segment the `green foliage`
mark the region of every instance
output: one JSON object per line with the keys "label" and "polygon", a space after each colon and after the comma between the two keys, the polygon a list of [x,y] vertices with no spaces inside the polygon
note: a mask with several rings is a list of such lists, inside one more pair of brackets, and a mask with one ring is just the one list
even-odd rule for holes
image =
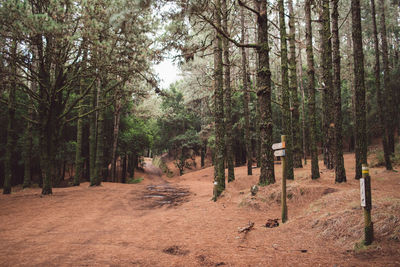
{"label": "green foliage", "polygon": [[177,90],[176,85],[171,85],[170,89],[167,91],[166,96],[163,96],[161,106],[162,114],[157,121],[157,133],[158,139],[154,140],[153,150],[159,153],[169,151],[174,157],[178,157],[179,154],[186,154],[191,150],[197,152],[201,146],[201,142],[199,134],[200,130],[200,119],[199,114],[184,104],[183,94]]}
{"label": "green foliage", "polygon": [[133,179],[133,178],[128,181],[128,184],[137,184],[143,181],[145,179],[141,177],[140,177],[136,179]]}

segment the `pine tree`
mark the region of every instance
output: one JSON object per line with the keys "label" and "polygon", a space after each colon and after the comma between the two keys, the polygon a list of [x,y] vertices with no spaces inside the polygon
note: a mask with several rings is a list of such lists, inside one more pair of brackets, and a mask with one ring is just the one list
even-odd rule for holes
{"label": "pine tree", "polygon": [[[232,126],[232,118],[231,83],[231,74],[230,76],[231,69],[231,65],[229,57],[230,56],[229,47],[230,44],[228,38],[223,38],[223,55],[224,73],[225,105],[225,122],[226,144],[226,156],[228,171],[228,182],[234,181],[235,177],[234,172],[234,158],[233,149]],[[222,0],[222,13],[223,17],[222,22],[222,28],[224,32],[228,33],[228,20],[229,12],[227,6],[227,0]]]}
{"label": "pine tree", "polygon": [[282,93],[282,109],[283,118],[282,116],[283,133],[286,137],[286,146],[285,150],[286,154],[286,171],[287,179],[292,180],[294,179],[293,166],[292,143],[292,126],[290,110],[290,96],[289,87],[288,64],[288,59],[287,38],[285,21],[284,4],[284,0],[279,0],[278,3],[279,9],[280,33],[281,55],[281,71]]}
{"label": "pine tree", "polygon": [[341,183],[346,181],[346,174],[345,172],[343,155],[342,130],[341,89],[340,64],[340,47],[339,32],[338,19],[339,21],[338,4],[339,0],[332,0],[333,5],[332,18],[332,45],[333,67],[333,79],[334,101],[335,106],[334,117],[334,124],[335,146],[334,150],[335,170],[335,182]]}
{"label": "pine tree", "polygon": [[392,170],[392,166],[390,157],[390,153],[388,145],[388,128],[386,116],[386,105],[382,91],[380,79],[380,56],[378,36],[377,29],[376,17],[375,0],[371,0],[371,5],[372,19],[374,40],[375,60],[374,74],[375,76],[375,84],[377,95],[377,101],[380,130],[382,137],[383,149],[384,153],[385,165],[387,170]]}
{"label": "pine tree", "polygon": [[[213,198],[215,202],[225,188],[225,169],[224,146],[225,148],[224,139],[225,135],[224,122],[224,103],[223,80],[222,46],[222,36],[216,29],[215,33],[214,50],[214,90],[215,134],[216,143],[215,146],[215,177]],[[221,0],[215,0],[215,25],[221,30]]]}
{"label": "pine tree", "polygon": [[295,16],[293,8],[293,0],[288,0],[289,18],[289,33],[288,37],[289,43],[289,50],[290,54],[289,61],[289,86],[291,101],[291,108],[292,120],[291,118],[292,127],[293,167],[296,168],[302,168],[302,163],[301,159],[302,157],[301,140],[300,133],[301,129],[300,124],[299,100],[298,96],[297,85],[296,60],[296,47],[295,34],[296,30],[295,23]]}
{"label": "pine tree", "polygon": [[[241,47],[242,75],[243,91],[243,95],[244,117],[245,139],[246,150],[247,168],[247,174],[252,176],[252,152],[251,147],[250,126],[249,103],[250,98],[249,95],[247,65],[247,57],[246,52],[244,47]],[[245,36],[246,32],[245,28],[245,24],[244,7],[241,7],[240,13],[241,15],[241,42],[244,43],[245,41]]]}
{"label": "pine tree", "polygon": [[322,78],[322,86],[323,92],[322,96],[323,110],[323,133],[325,137],[323,140],[324,150],[324,163],[328,169],[333,169],[334,165],[334,118],[333,114],[334,106],[333,104],[334,96],[332,81],[332,49],[331,38],[329,0],[322,0],[322,8],[320,16],[321,26],[320,34],[321,38],[321,56]]}
{"label": "pine tree", "polygon": [[261,145],[260,159],[261,163],[259,185],[266,185],[275,183],[274,166],[274,161],[272,147],[272,130],[273,128],[271,102],[271,76],[269,59],[268,28],[267,6],[265,1],[256,1],[256,9],[258,12],[257,18],[258,40],[257,52],[258,56],[257,83],[257,95],[259,99],[260,111],[260,139]]}
{"label": "pine tree", "polygon": [[311,175],[312,179],[316,179],[320,177],[318,164],[317,139],[316,127],[315,88],[315,71],[314,67],[313,46],[312,35],[311,4],[312,0],[305,0],[305,8],[306,30],[306,44],[307,62],[308,68],[307,72],[308,78],[308,93],[309,97],[308,102],[308,108],[310,136],[311,165]]}
{"label": "pine tree", "polygon": [[356,179],[360,179],[362,176],[362,164],[367,164],[367,146],[366,123],[366,112],[365,93],[364,70],[364,59],[362,38],[361,15],[360,0],[351,0],[352,26],[353,55],[354,61],[354,77],[355,111],[355,137],[356,143],[355,147],[356,167]]}

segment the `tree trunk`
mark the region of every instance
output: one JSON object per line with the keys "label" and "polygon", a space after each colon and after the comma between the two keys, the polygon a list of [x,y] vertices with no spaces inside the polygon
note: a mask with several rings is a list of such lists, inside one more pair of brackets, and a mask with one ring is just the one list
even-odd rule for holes
{"label": "tree trunk", "polygon": [[335,150],[334,148],[335,156],[335,182],[341,183],[342,182],[346,182],[346,175],[344,166],[343,151],[342,121],[341,98],[341,89],[340,66],[340,47],[339,32],[338,19],[339,21],[338,4],[339,0],[332,0],[333,4],[332,19],[332,45],[333,67],[333,79],[334,93],[335,109],[334,118]]}
{"label": "tree trunk", "polygon": [[[83,145],[83,118],[82,118],[84,111],[84,100],[83,98],[79,101],[78,106],[78,115],[79,117],[77,121],[77,137],[76,148],[75,161],[76,171],[74,177],[73,185],[75,186],[79,186],[80,184],[80,180],[82,179],[83,175],[84,159],[82,155]],[[80,96],[81,98],[84,92],[84,84],[83,86],[84,81],[82,78],[80,81]],[[87,57],[87,50],[88,49],[84,48],[83,57],[83,66],[86,67],[85,65]]]}
{"label": "tree trunk", "polygon": [[364,61],[362,37],[361,18],[360,0],[351,0],[352,24],[352,35],[353,47],[354,69],[355,113],[355,140],[356,174],[355,178],[359,180],[362,176],[362,164],[367,164],[367,146],[366,123],[366,112],[364,74]]}
{"label": "tree trunk", "polygon": [[[300,85],[302,100],[302,137],[303,151],[304,165],[307,165],[307,146],[309,142],[308,141],[306,133],[307,126],[306,117],[306,112],[307,114],[306,108],[306,104],[308,96],[306,93],[305,88],[303,82],[303,73],[302,52],[302,48],[300,44],[299,47],[299,65]],[[299,33],[299,38],[301,41],[301,37]]]}
{"label": "tree trunk", "polygon": [[282,94],[282,112],[283,116],[282,120],[283,130],[283,134],[286,135],[286,146],[285,150],[286,154],[285,158],[286,164],[286,179],[293,180],[294,178],[293,165],[292,142],[293,138],[292,133],[292,127],[290,107],[289,77],[288,74],[288,58],[287,39],[285,19],[284,4],[284,0],[279,0],[278,3],[279,10],[280,32],[281,61],[281,72]]}
{"label": "tree trunk", "polygon": [[268,28],[267,11],[267,6],[265,1],[259,1],[255,0],[255,4],[260,14],[257,18],[258,40],[258,46],[257,50],[258,58],[257,81],[257,95],[259,99],[260,111],[260,150],[260,157],[261,165],[259,183],[261,185],[266,185],[275,183],[274,166],[274,160],[272,148],[272,131],[273,127],[271,103],[271,76],[269,60]]}
{"label": "tree trunk", "polygon": [[[215,112],[215,139],[216,137],[215,146],[215,170],[214,168],[215,175],[214,190],[213,195],[213,199],[215,202],[225,188],[225,172],[224,145],[225,130],[224,127],[224,103],[223,80],[222,48],[222,38],[218,31],[215,31],[214,52],[214,90]],[[220,13],[221,9],[221,0],[215,0],[215,23],[218,28],[221,28],[221,17]]]}
{"label": "tree trunk", "polygon": [[375,0],[371,0],[372,17],[373,27],[374,42],[375,58],[375,66],[374,70],[375,78],[375,84],[377,95],[377,102],[379,118],[379,126],[382,137],[385,165],[387,170],[392,170],[392,166],[390,157],[390,153],[388,145],[388,127],[387,123],[388,121],[386,118],[387,115],[385,111],[386,107],[385,99],[382,95],[380,79],[380,64],[379,45],[377,29],[376,18]]}
{"label": "tree trunk", "polygon": [[[228,171],[228,182],[235,181],[234,168],[233,140],[232,135],[232,113],[231,92],[231,88],[230,81],[231,77],[230,72],[229,45],[229,40],[223,37],[223,50],[224,72],[225,106],[225,117],[226,149],[226,156]],[[222,22],[222,27],[224,32],[228,32],[228,15],[227,0],[222,0],[222,13],[223,17]]]}
{"label": "tree trunk", "polygon": [[117,96],[116,94],[115,104],[114,117],[113,136],[112,154],[111,167],[111,180],[112,182],[116,182],[116,160],[117,156],[116,154],[118,142],[119,127],[120,121],[121,99],[120,101],[118,94]]}
{"label": "tree trunk", "polygon": [[310,131],[310,140],[311,162],[311,175],[312,179],[316,179],[320,177],[318,163],[318,156],[316,140],[317,136],[316,129],[316,118],[315,101],[316,103],[315,94],[315,71],[314,67],[313,46],[312,35],[311,12],[311,0],[306,0],[305,3],[306,32],[306,42],[307,62],[308,68],[307,72],[308,78],[308,92],[309,96],[308,105],[309,127]]}
{"label": "tree trunk", "polygon": [[13,155],[15,147],[16,140],[15,139],[15,117],[16,107],[15,103],[16,95],[16,83],[17,85],[16,76],[16,65],[15,61],[16,59],[17,45],[17,41],[13,40],[11,51],[12,57],[10,65],[10,69],[12,76],[10,78],[9,92],[8,103],[8,113],[7,136],[6,149],[5,153],[4,170],[5,178],[4,176],[3,194],[11,194],[12,171]]}
{"label": "tree trunk", "polygon": [[[104,159],[104,137],[105,139],[104,132],[104,110],[100,108],[98,112],[97,131],[97,139],[96,154],[95,167],[94,178],[91,182],[91,186],[100,186],[103,178],[103,170],[105,162]],[[98,106],[101,106],[103,104],[103,100],[104,96],[102,94],[101,89],[102,83],[101,83],[98,94]]]}
{"label": "tree trunk", "polygon": [[[244,119],[245,138],[247,169],[247,174],[252,176],[252,152],[251,145],[250,126],[249,103],[250,98],[249,97],[248,75],[247,70],[247,58],[245,48],[241,46],[242,73],[243,93]],[[240,13],[241,15],[241,40],[243,44],[245,41],[245,26],[244,7],[241,7]]]}
{"label": "tree trunk", "polygon": [[124,183],[126,182],[127,166],[127,155],[126,153],[123,157],[122,162],[122,173],[121,182]]}
{"label": "tree trunk", "polygon": [[382,51],[384,79],[384,107],[386,110],[386,117],[387,121],[386,125],[388,134],[387,147],[389,153],[391,154],[395,152],[395,144],[394,135],[396,127],[396,118],[398,114],[398,107],[395,106],[395,100],[394,102],[395,92],[391,89],[390,82],[390,74],[388,54],[388,45],[386,28],[385,13],[385,0],[380,0],[381,12],[381,18],[380,23],[381,29]]}
{"label": "tree trunk", "polygon": [[288,38],[289,42],[289,50],[290,54],[289,61],[289,86],[291,101],[291,113],[292,117],[291,122],[292,131],[293,165],[294,168],[302,168],[302,164],[301,157],[302,157],[301,140],[300,133],[301,129],[300,124],[299,101],[297,88],[296,57],[295,31],[295,22],[293,6],[293,0],[288,0],[289,16],[289,34]]}
{"label": "tree trunk", "polygon": [[320,35],[321,37],[321,57],[322,75],[323,101],[323,133],[325,138],[323,139],[324,151],[324,163],[327,169],[334,169],[334,145],[335,141],[334,128],[334,106],[333,104],[334,96],[332,80],[332,49],[331,38],[329,0],[322,0],[322,9],[320,17],[321,25]]}
{"label": "tree trunk", "polygon": [[[95,180],[96,158],[97,136],[97,118],[96,113],[98,112],[92,112],[89,116],[90,125],[89,126],[89,161],[90,177],[90,181],[91,185],[95,185],[96,184]],[[93,111],[97,108],[97,90],[96,86],[93,86],[91,90],[90,100],[90,104]]]}

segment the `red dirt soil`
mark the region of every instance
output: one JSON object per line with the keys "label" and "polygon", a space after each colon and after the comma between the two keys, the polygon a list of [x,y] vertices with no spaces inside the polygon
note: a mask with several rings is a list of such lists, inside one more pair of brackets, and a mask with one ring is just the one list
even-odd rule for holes
{"label": "red dirt soil", "polygon": [[[188,173],[180,177],[167,178],[161,177],[158,169],[147,159],[143,182],[136,184],[103,183],[101,187],[89,187],[87,182],[78,187],[53,189],[53,195],[41,197],[39,188],[23,190],[0,196],[0,266],[318,266],[400,266],[400,175],[396,172],[388,172],[381,168],[371,168],[373,205],[372,210],[376,241],[367,249],[354,249],[354,245],[363,238],[363,214],[360,207],[359,184],[354,178],[354,154],[345,154],[345,162],[348,182],[344,184],[334,184],[334,172],[323,168],[320,161],[321,178],[315,181],[310,180],[310,165],[295,170],[295,181],[288,181],[288,222],[272,229],[264,227],[267,220],[280,218],[280,193],[281,165],[275,165],[277,183],[260,189],[255,198],[249,193],[250,187],[258,181],[259,169],[254,169],[253,176],[246,176],[246,167],[235,168],[236,180],[228,185],[220,200],[211,202],[213,173],[212,167]],[[239,233],[237,229],[247,226],[249,222],[254,222],[254,227],[248,232]]]}

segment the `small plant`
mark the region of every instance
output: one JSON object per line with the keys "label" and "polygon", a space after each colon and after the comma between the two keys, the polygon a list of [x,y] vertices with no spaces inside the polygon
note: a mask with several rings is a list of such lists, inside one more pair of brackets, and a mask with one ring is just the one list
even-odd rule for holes
{"label": "small plant", "polygon": [[143,181],[144,178],[140,177],[136,179],[133,179],[133,178],[128,181],[128,184],[137,184]]}

